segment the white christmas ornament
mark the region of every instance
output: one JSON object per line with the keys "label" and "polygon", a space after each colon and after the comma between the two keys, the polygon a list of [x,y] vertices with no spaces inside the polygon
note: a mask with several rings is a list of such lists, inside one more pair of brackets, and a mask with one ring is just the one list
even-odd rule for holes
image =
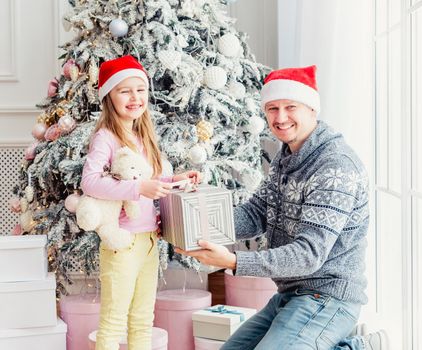
{"label": "white christmas ornament", "polygon": [[177,51],[173,50],[163,50],[158,53],[158,57],[160,61],[166,69],[173,71],[178,67],[181,61],[181,53]]}
{"label": "white christmas ornament", "polygon": [[126,22],[124,20],[120,19],[115,19],[111,21],[109,25],[109,29],[111,33],[114,37],[122,37],[126,35],[128,31],[128,26]]}
{"label": "white christmas ornament", "polygon": [[223,88],[225,85],[227,81],[227,76],[226,71],[222,68],[217,66],[213,66],[206,69],[204,76],[204,81],[207,86],[211,89],[217,90]]}
{"label": "white christmas ornament", "polygon": [[238,55],[240,48],[240,44],[239,40],[234,34],[228,33],[227,33],[220,38],[218,42],[218,51],[224,55],[228,57],[233,57],[237,55]]}
{"label": "white christmas ornament", "polygon": [[247,168],[242,171],[241,176],[241,180],[245,187],[248,191],[253,192],[257,189],[261,182],[263,178],[262,173],[257,170],[251,168]]}
{"label": "white christmas ornament", "polygon": [[253,135],[258,135],[263,131],[265,127],[265,123],[263,119],[257,116],[252,116],[249,120],[249,122],[247,126],[246,125],[246,130]]}
{"label": "white christmas ornament", "polygon": [[231,95],[232,96],[236,99],[241,99],[245,96],[246,92],[244,85],[239,82],[234,81],[230,83],[229,87],[229,91]]}
{"label": "white christmas ornament", "polygon": [[207,153],[205,149],[200,145],[196,144],[198,145],[193,146],[190,151],[189,153],[189,157],[192,163],[198,165],[202,164],[206,161],[207,157]]}

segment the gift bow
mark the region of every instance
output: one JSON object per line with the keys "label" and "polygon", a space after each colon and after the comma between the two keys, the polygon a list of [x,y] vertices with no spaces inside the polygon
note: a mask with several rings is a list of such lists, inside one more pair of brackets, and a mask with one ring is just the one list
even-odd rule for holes
{"label": "gift bow", "polygon": [[236,310],[232,310],[226,309],[227,308],[223,305],[220,305],[214,308],[208,308],[204,310],[212,312],[214,313],[227,314],[235,314],[240,316],[240,322],[243,322],[245,318],[244,319],[244,314],[241,312]]}

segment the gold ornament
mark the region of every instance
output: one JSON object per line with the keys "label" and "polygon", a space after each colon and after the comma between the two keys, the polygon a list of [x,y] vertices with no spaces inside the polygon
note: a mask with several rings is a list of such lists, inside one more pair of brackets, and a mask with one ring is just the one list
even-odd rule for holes
{"label": "gold ornament", "polygon": [[66,112],[63,108],[59,107],[57,107],[55,111],[55,114],[60,118],[66,114]]}
{"label": "gold ornament", "polygon": [[213,126],[211,123],[204,120],[202,120],[198,122],[196,126],[197,131],[197,135],[200,141],[209,141],[210,139],[213,135]]}
{"label": "gold ornament", "polygon": [[52,114],[50,114],[46,120],[46,125],[49,126],[53,125],[55,122],[55,116]]}
{"label": "gold ornament", "polygon": [[41,114],[37,117],[37,123],[42,123],[46,124],[47,119],[48,121],[49,115],[45,113],[43,113]]}

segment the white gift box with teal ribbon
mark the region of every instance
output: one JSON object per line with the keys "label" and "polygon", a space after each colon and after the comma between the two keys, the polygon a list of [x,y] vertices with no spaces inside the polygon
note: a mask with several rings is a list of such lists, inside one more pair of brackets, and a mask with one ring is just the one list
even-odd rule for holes
{"label": "white gift box with teal ribbon", "polygon": [[256,309],[233,306],[221,305],[216,305],[209,308],[197,311],[192,314],[193,328],[193,333],[195,337],[199,337],[225,341],[240,327],[242,323],[248,319],[256,313]]}
{"label": "white gift box with teal ribbon", "polygon": [[189,251],[201,249],[197,242],[200,238],[217,244],[228,245],[235,243],[235,237],[233,213],[232,195],[230,191],[224,188],[206,185],[199,185],[195,191],[186,191],[182,189],[172,189],[170,194],[160,200],[160,212],[162,224],[163,238],[170,243],[185,250]]}

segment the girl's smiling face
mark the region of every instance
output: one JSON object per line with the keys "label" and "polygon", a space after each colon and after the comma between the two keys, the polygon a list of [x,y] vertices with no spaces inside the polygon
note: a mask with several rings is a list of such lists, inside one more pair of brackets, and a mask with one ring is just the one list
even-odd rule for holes
{"label": "girl's smiling face", "polygon": [[141,117],[144,112],[147,108],[148,102],[148,87],[142,79],[138,77],[130,77],[125,79],[113,88],[110,92],[110,98],[117,113],[122,120],[123,123],[131,128],[133,121]]}

